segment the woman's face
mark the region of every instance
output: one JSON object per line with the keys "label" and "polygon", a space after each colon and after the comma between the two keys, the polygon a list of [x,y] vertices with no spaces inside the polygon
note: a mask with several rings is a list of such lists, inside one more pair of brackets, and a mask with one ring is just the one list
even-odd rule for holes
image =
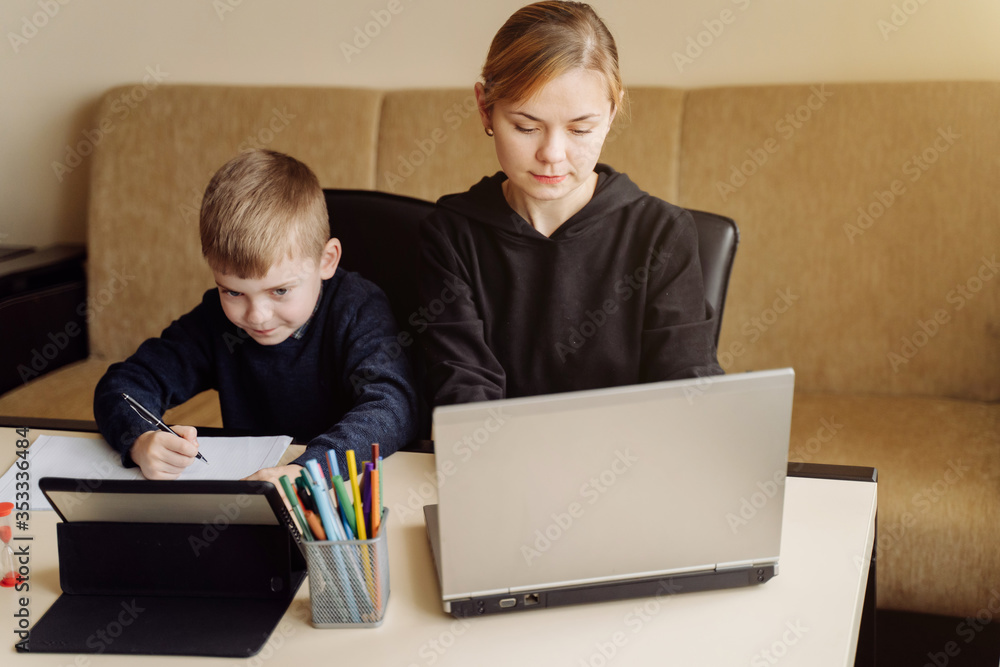
{"label": "woman's face", "polygon": [[[575,69],[553,79],[531,98],[520,102],[501,100],[495,103],[490,114],[483,113],[484,125],[493,128],[497,156],[502,169],[509,179],[507,194],[509,201],[517,200],[535,204],[558,201],[579,209],[592,197],[595,180],[594,169],[615,113],[607,96],[607,89],[602,75],[594,70]],[[481,86],[477,86],[477,98],[482,99]]]}

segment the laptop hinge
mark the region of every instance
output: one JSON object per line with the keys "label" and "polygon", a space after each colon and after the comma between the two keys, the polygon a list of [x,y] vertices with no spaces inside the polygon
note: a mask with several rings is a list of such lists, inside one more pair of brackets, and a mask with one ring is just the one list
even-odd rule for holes
{"label": "laptop hinge", "polygon": [[733,570],[745,569],[753,567],[755,561],[751,560],[747,560],[743,561],[736,561],[716,564],[715,572],[721,572]]}

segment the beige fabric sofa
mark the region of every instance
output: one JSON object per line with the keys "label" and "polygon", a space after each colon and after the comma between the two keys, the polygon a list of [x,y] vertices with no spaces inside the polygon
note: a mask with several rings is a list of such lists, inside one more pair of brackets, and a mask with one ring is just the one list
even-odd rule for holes
{"label": "beige fabric sofa", "polygon": [[[879,607],[974,616],[1000,585],[1000,280],[1000,133],[996,129],[1000,82],[764,86],[687,90],[639,87],[631,91],[631,115],[613,130],[602,157],[652,193],[681,205],[730,215],[742,230],[721,337],[719,359],[727,372],[793,366],[798,376],[790,459],[877,467],[879,471]],[[0,415],[90,419],[92,387],[110,362],[121,359],[196,303],[212,282],[198,250],[197,214],[201,193],[215,169],[244,146],[265,146],[293,154],[313,167],[325,187],[376,189],[426,198],[462,190],[499,167],[475,112],[472,90],[383,91],[350,89],[163,85],[132,106],[121,104],[131,86],[109,91],[92,126],[104,129],[91,161],[88,228],[91,359],[49,374],[0,398]],[[208,425],[219,422],[212,396],[202,396],[175,410],[168,420]]]}

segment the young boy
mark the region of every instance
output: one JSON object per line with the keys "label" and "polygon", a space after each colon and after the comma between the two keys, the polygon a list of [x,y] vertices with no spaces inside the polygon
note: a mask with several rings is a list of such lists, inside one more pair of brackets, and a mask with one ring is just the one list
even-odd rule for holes
{"label": "young boy", "polygon": [[112,365],[96,387],[94,409],[98,427],[106,440],[121,453],[124,466],[138,465],[148,479],[175,479],[199,453],[195,427],[174,426],[179,437],[158,430],[140,418],[122,398],[124,392],[157,415],[210,387],[218,390],[225,427],[261,434],[286,434],[307,442],[306,452],[291,465],[261,470],[248,479],[277,482],[282,474],[296,476],[303,461],[317,457],[325,466],[327,450],[336,450],[341,468],[345,470],[344,451],[354,449],[358,460],[370,459],[370,444],[377,442],[384,457],[416,437],[416,399],[409,366],[403,355],[387,355],[398,329],[383,291],[357,274],[337,269],[342,250],[340,241],[331,237],[324,195],[315,175],[302,162],[271,150],[245,151],[219,169],[206,189],[200,216],[202,249],[218,287],[206,292],[200,305],[174,322],[158,337],[146,341],[126,361]]}

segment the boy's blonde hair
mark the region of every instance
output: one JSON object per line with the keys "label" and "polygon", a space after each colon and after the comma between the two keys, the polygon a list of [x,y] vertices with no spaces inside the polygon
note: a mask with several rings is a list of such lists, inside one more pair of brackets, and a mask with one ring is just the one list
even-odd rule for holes
{"label": "boy's blonde hair", "polygon": [[264,277],[274,265],[298,251],[300,257],[319,260],[330,235],[329,219],[323,191],[315,174],[303,163],[287,155],[275,151],[258,149],[242,153],[225,164],[216,172],[205,191],[200,214],[200,232],[203,255],[213,269],[245,279],[259,279]]}

